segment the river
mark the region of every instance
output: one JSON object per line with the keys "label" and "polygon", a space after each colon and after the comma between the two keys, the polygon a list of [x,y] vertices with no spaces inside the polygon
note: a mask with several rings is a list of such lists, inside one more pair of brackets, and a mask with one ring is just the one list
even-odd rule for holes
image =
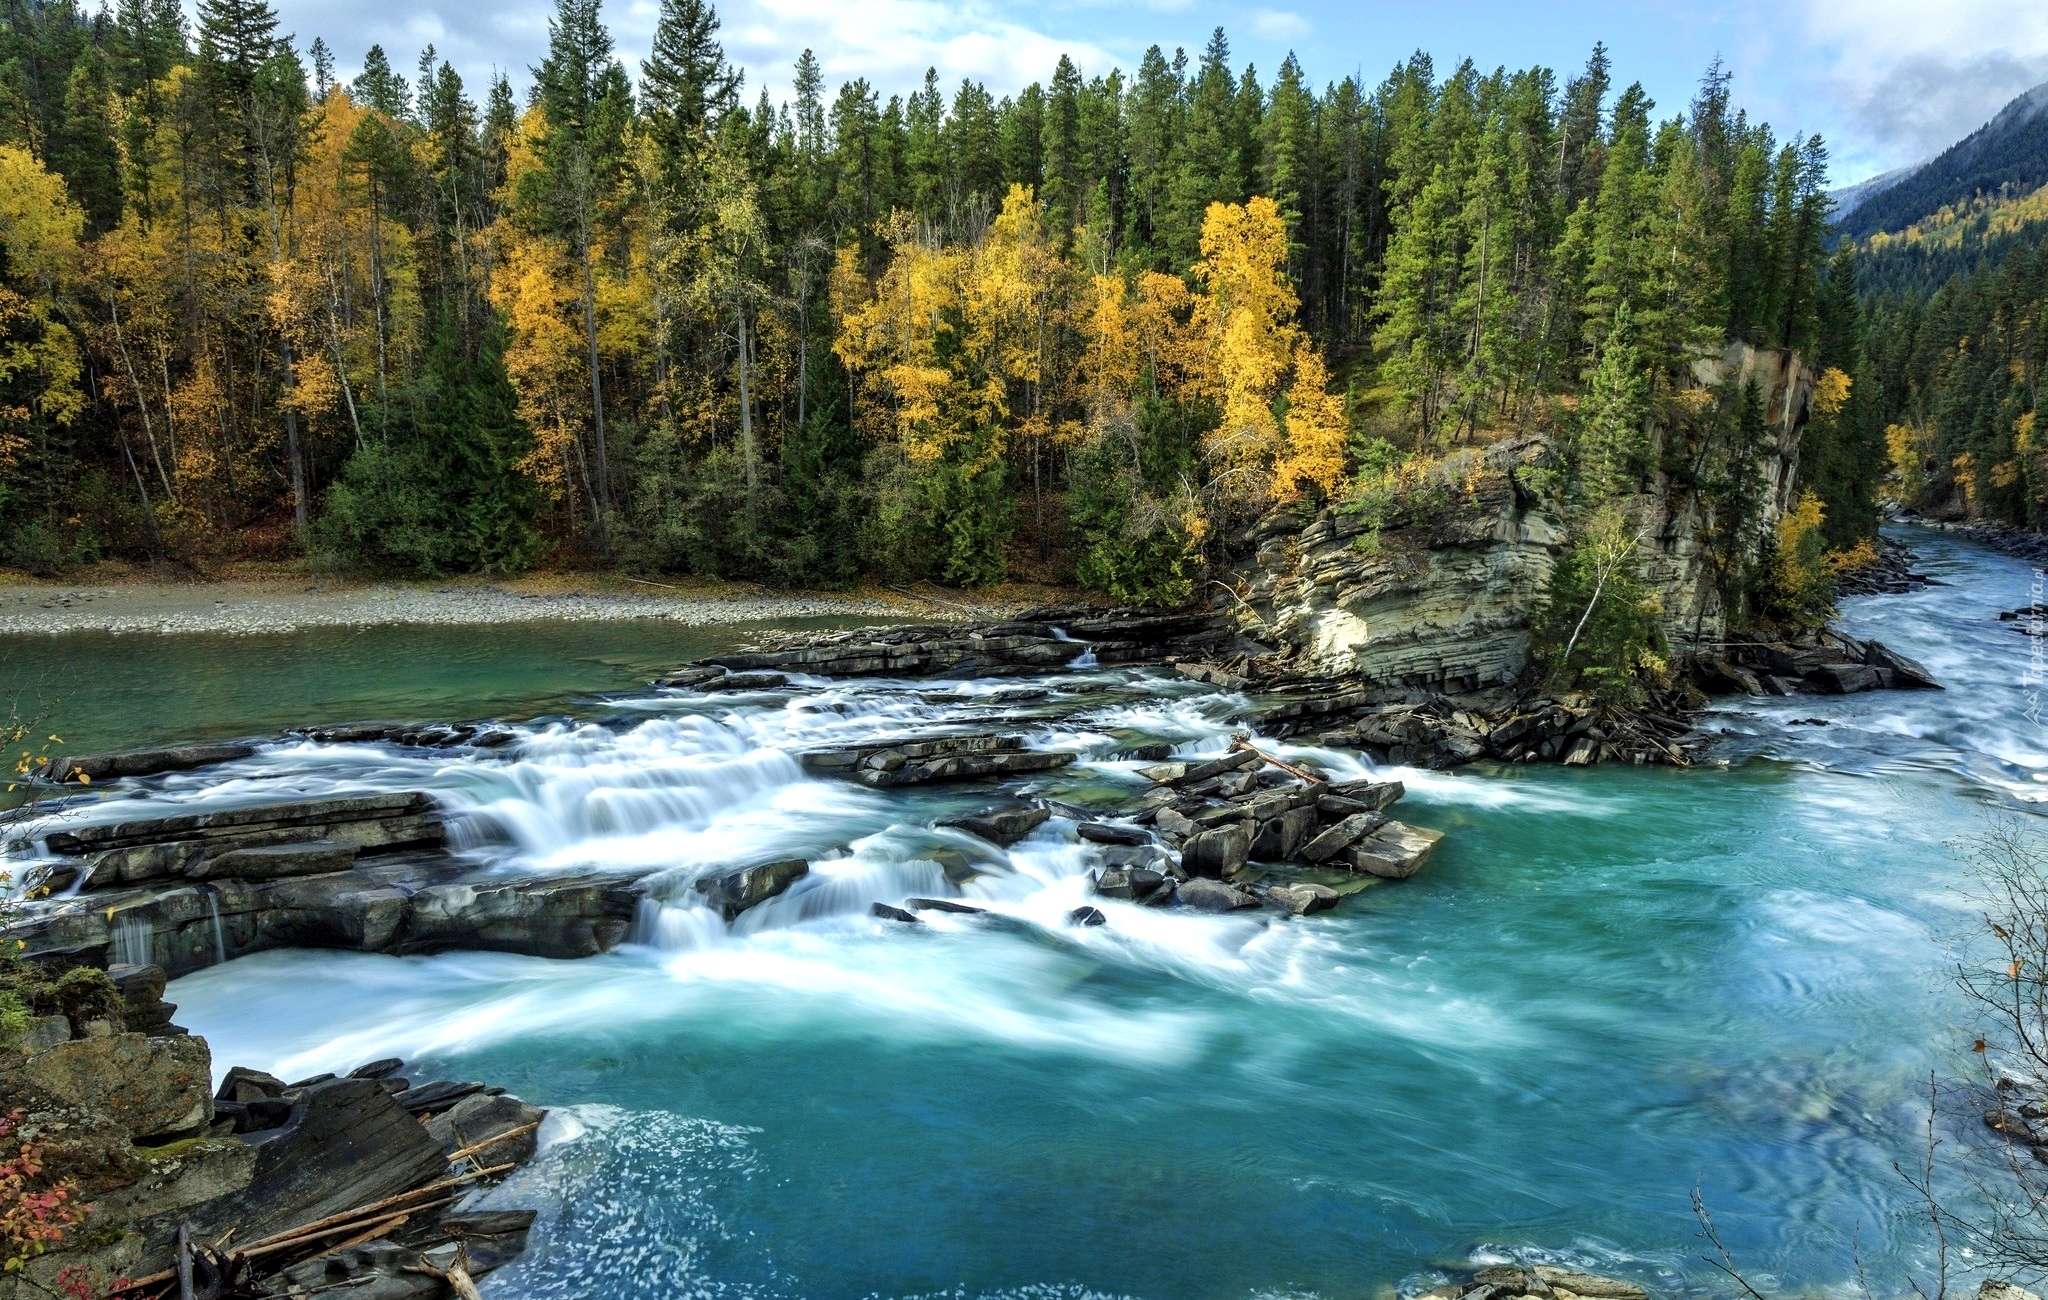
{"label": "river", "polygon": [[[981,802],[972,791],[887,793],[804,778],[787,753],[800,744],[891,734],[961,717],[1084,712],[1032,734],[1089,756],[1040,787],[1073,802],[1114,801],[1141,781],[1110,753],[1140,736],[1218,751],[1241,701],[1194,684],[1082,668],[1047,679],[1049,698],[1017,703],[995,683],[847,683],[790,696],[690,697],[634,684],[735,634],[607,627],[309,633],[287,648],[263,638],[21,638],[3,647],[17,677],[57,683],[74,726],[112,744],[354,715],[523,718],[517,746],[474,756],[363,746],[278,745],[220,775],[156,780],[150,801],[218,803],[344,788],[432,788],[456,811],[458,841],[481,859],[553,869],[659,864],[694,869],[796,853],[823,859],[799,887],[726,927],[682,900],[645,906],[634,945],[580,963],[473,954],[407,959],[313,952],[252,956],[175,982],[180,1022],[211,1040],[216,1058],[296,1077],[395,1053],[442,1077],[489,1079],[554,1110],[542,1156],[491,1197],[544,1210],[529,1254],[485,1282],[488,1297],[1353,1297],[1428,1284],[1443,1267],[1508,1256],[1576,1264],[1677,1292],[1715,1289],[1687,1198],[1698,1183],[1730,1248],[1753,1274],[1796,1290],[1849,1287],[1857,1249],[1879,1292],[1898,1293],[1929,1247],[1907,1224],[1918,1202],[1893,1165],[1919,1159],[1929,1074],[1955,1070],[1961,1008],[1946,976],[1948,941],[1973,923],[1957,841],[2048,796],[2048,737],[2028,712],[2032,643],[1994,615],[2031,597],[2027,566],[1932,534],[1908,536],[1942,586],[1847,602],[1842,625],[1923,660],[1947,691],[1728,703],[1711,715],[1727,770],[1471,768],[1448,774],[1392,769],[1411,789],[1399,815],[1448,835],[1420,878],[1370,889],[1315,918],[1199,917],[1106,902],[1107,926],[1074,931],[1060,918],[1085,899],[1089,852],[1058,819],[1005,854],[930,824]],[[992,918],[928,916],[921,928],[870,919],[868,902],[949,891],[943,853]]]}

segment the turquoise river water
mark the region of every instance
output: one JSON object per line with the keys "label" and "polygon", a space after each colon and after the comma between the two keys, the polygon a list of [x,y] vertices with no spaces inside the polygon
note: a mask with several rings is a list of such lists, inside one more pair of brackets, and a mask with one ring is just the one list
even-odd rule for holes
{"label": "turquoise river water", "polygon": [[[1059,919],[1084,898],[1091,852],[1059,818],[1005,854],[930,825],[974,793],[905,795],[804,779],[789,752],[825,740],[906,732],[1013,709],[927,699],[900,682],[712,699],[646,689],[649,674],[739,635],[637,625],[332,632],[287,638],[73,637],[0,641],[0,679],[41,692],[50,716],[97,745],[225,734],[360,716],[521,719],[519,744],[485,755],[281,743],[221,774],[152,782],[143,801],[205,804],[342,788],[432,788],[455,813],[459,841],[481,860],[542,869],[665,865],[691,872],[796,852],[821,859],[810,878],[729,930],[682,892],[644,907],[635,942],[606,957],[571,963],[468,953],[410,960],[330,953],[266,954],[200,972],[172,985],[180,1021],[211,1039],[216,1059],[299,1076],[397,1053],[436,1077],[486,1078],[553,1109],[542,1156],[490,1197],[543,1210],[532,1250],[483,1285],[487,1297],[1359,1297],[1431,1284],[1441,1268],[1507,1256],[1576,1263],[1674,1292],[1717,1291],[1687,1199],[1697,1181],[1731,1250],[1756,1275],[1801,1292],[1851,1286],[1854,1250],[1885,1295],[1928,1258],[1897,1163],[1918,1159],[1930,1072],[1955,1071],[1962,1009],[1947,979],[1949,940],[1973,922],[1959,840],[2048,796],[2048,737],[2028,710],[2032,643],[1994,616],[2031,598],[2027,566],[1935,537],[1913,536],[1935,588],[1848,602],[1843,624],[1923,660],[1947,691],[1730,703],[1710,717],[1727,770],[1474,768],[1442,774],[1393,769],[1410,786],[1400,816],[1448,832],[1426,872],[1308,919],[1167,914],[1109,902],[1107,926],[1076,932]],[[1040,787],[1072,802],[1108,802],[1142,784],[1110,751],[1139,734],[1214,753],[1243,701],[1203,686],[1076,668],[1051,684],[1089,711],[1033,737],[1089,758]],[[981,855],[965,891],[997,913],[905,927],[868,918],[869,901],[948,891],[936,847]],[[1295,747],[1286,752],[1356,774],[1358,759]]]}

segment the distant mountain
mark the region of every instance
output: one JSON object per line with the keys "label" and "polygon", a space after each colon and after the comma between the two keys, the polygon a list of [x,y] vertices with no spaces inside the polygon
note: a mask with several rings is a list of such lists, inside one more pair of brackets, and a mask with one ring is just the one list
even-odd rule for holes
{"label": "distant mountain", "polygon": [[1848,215],[1873,197],[1910,176],[1926,164],[1925,160],[1897,168],[1857,183],[1830,192],[1829,196],[1835,205],[1835,215],[1838,223],[1846,219]]}
{"label": "distant mountain", "polygon": [[2048,83],[2016,97],[1983,126],[1930,161],[1901,175],[1888,174],[1838,192],[1838,225],[1847,238],[1861,240],[1880,231],[1900,231],[1918,220],[1981,195],[2023,195],[2048,183]]}

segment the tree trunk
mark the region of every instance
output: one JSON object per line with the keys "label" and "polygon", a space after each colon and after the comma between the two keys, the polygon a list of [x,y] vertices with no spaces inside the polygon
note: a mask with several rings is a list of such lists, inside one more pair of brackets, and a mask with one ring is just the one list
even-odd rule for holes
{"label": "tree trunk", "polygon": [[750,534],[758,528],[758,450],[751,412],[749,340],[743,303],[735,305],[738,328],[741,437],[747,485],[747,517]]}
{"label": "tree trunk", "polygon": [[[593,412],[593,422],[596,500],[601,508],[608,511],[612,503],[609,476],[608,458],[594,300],[594,273],[591,256],[588,205],[579,208],[579,240],[583,277],[583,299]],[[606,527],[601,517],[599,523],[601,544]]]}

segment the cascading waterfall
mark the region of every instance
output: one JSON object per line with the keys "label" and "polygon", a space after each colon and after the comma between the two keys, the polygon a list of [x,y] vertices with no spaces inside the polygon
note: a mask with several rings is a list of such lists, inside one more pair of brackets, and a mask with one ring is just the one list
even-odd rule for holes
{"label": "cascading waterfall", "polygon": [[223,964],[228,960],[224,929],[219,908],[219,897],[217,892],[208,889],[206,896],[213,946],[215,965]]}
{"label": "cascading waterfall", "polygon": [[153,964],[154,960],[154,930],[148,922],[139,917],[117,916],[110,926],[112,958],[115,963],[140,966]]}

